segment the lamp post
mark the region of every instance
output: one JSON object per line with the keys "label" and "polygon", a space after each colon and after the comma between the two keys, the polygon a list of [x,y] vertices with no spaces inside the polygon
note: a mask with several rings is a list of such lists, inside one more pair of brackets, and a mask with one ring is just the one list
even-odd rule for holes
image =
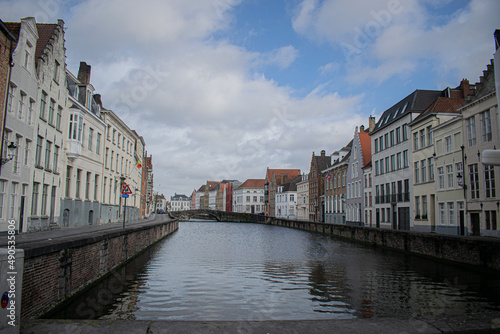
{"label": "lamp post", "polygon": [[17,145],[13,142],[9,142],[11,143],[7,146],[8,150],[8,158],[2,158],[1,161],[1,165],[3,165],[10,161],[14,158],[14,152],[17,147]]}
{"label": "lamp post", "polygon": [[[124,197],[124,201],[123,216],[123,228],[125,228],[125,224],[126,208],[126,197]],[[125,180],[126,178],[122,175],[121,177],[120,175],[121,185],[121,192],[123,192],[123,189],[125,185]],[[123,197],[123,194],[120,195]]]}

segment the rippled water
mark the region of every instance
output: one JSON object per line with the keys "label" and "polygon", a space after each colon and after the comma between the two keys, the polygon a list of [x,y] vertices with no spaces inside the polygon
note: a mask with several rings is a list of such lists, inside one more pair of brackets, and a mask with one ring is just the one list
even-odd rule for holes
{"label": "rippled water", "polygon": [[178,231],[78,298],[52,317],[57,318],[102,318],[185,320],[240,320],[343,319],[362,317],[401,317],[408,318],[437,317],[445,315],[460,315],[495,314],[500,318],[500,279],[492,274],[480,273],[443,263],[391,251],[378,249],[325,236],[287,228],[255,224],[202,222],[182,222]]}

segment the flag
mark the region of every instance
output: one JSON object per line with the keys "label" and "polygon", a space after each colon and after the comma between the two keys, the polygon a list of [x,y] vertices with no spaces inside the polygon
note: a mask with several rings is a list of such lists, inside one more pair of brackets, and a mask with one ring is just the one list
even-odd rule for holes
{"label": "flag", "polygon": [[140,169],[142,168],[142,165],[140,161],[137,161],[136,166],[139,170]]}
{"label": "flag", "polygon": [[331,177],[329,173],[329,171],[326,177],[327,180],[331,181]]}

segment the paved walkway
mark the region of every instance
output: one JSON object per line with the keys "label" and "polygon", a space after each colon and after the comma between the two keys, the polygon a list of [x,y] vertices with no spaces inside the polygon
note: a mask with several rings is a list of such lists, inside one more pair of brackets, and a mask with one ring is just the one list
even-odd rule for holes
{"label": "paved walkway", "polygon": [[116,333],[139,334],[196,333],[242,333],[246,334],[257,333],[272,334],[277,333],[352,334],[350,333],[363,334],[387,333],[416,334],[461,333],[500,333],[500,322],[488,321],[477,319],[460,318],[427,320],[399,319],[382,318],[382,319],[325,320],[283,321],[160,321],[138,320],[49,320],[25,320],[21,326],[21,334],[50,334],[54,333],[81,334],[112,334]]}
{"label": "paved walkway", "polygon": [[[23,245],[37,243],[44,241],[51,240],[65,239],[77,236],[88,235],[95,233],[106,231],[123,229],[123,222],[115,223],[99,225],[87,225],[79,227],[69,227],[46,231],[29,233],[24,233],[16,235],[15,242],[16,240],[16,248],[22,249]],[[160,214],[156,215],[153,215],[145,219],[125,223],[125,228],[142,224],[146,224],[154,222],[173,220],[168,214]],[[7,235],[2,235],[0,238],[0,248],[7,246]]]}

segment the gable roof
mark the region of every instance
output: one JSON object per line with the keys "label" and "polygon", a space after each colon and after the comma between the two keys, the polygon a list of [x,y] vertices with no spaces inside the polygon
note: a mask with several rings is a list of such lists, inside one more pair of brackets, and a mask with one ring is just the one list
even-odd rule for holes
{"label": "gable roof", "polygon": [[372,162],[371,161],[371,139],[368,132],[358,132],[362,152],[363,160],[363,165],[367,165]]}
{"label": "gable roof", "polygon": [[374,130],[369,134],[372,135],[401,118],[412,112],[422,112],[433,102],[440,96],[443,96],[443,91],[431,90],[415,90],[415,91],[388,109],[384,112],[375,126]]}
{"label": "gable roof", "polygon": [[281,185],[281,175],[286,175],[288,180],[289,179],[295,177],[299,175],[300,175],[300,169],[271,169],[267,168],[266,173],[265,180],[270,181],[274,175],[275,180],[279,186],[280,183]]}
{"label": "gable roof", "polygon": [[266,181],[266,179],[248,179],[242,184],[237,188],[264,188]]}
{"label": "gable roof", "polygon": [[37,26],[39,38],[38,39],[35,54],[35,59],[38,59],[42,54],[47,44],[51,38],[53,33],[55,29],[58,25],[56,24],[47,24],[37,23],[36,26]]}

